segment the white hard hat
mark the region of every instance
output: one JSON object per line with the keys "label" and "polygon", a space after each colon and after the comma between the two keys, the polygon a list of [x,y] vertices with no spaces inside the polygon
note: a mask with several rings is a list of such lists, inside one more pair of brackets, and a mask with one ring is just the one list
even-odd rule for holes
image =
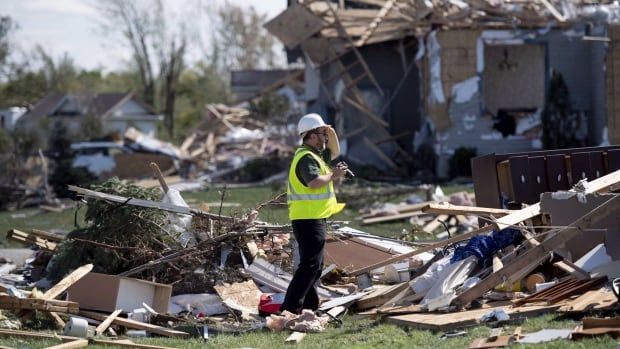
{"label": "white hard hat", "polygon": [[299,121],[297,126],[298,134],[300,135],[314,129],[321,127],[327,126],[329,125],[325,124],[322,118],[319,114],[314,113],[310,113],[303,116]]}

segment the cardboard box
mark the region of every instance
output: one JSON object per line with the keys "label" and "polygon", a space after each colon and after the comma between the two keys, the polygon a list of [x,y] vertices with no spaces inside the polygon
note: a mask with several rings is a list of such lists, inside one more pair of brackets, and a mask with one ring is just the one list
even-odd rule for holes
{"label": "cardboard box", "polygon": [[142,308],[143,302],[159,313],[167,313],[172,290],[172,286],[131,278],[90,272],[85,276],[75,283],[67,290],[67,297],[69,301],[80,303],[79,304],[80,309],[84,309],[111,312],[117,309],[121,309],[125,312],[130,312],[135,309]]}

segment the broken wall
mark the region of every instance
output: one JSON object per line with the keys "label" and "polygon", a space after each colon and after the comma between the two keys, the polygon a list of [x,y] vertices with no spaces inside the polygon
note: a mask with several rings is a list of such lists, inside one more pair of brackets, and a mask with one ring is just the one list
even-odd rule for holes
{"label": "broken wall", "polygon": [[[478,154],[524,152],[539,149],[542,145],[535,129],[541,125],[540,115],[536,113],[518,120],[516,129],[530,129],[534,132],[505,136],[493,129],[495,121],[484,110],[494,113],[499,108],[519,108],[543,105],[550,68],[562,73],[569,88],[574,110],[584,112],[588,118],[587,130],[591,144],[598,144],[605,124],[605,102],[604,44],[599,41],[582,40],[585,31],[578,28],[574,30],[505,31],[466,31],[439,32],[438,38],[441,49],[441,74],[446,103],[442,105],[429,105],[429,66],[427,57],[424,64],[426,112],[434,123],[437,130],[435,150],[438,156],[437,175],[448,176],[448,160],[457,148],[462,146],[475,147]],[[510,43],[508,61],[529,68],[522,71],[518,68],[502,77],[496,76],[499,68],[497,60],[503,61],[503,46]],[[468,85],[467,80],[476,76],[484,79],[477,85],[479,90],[467,92],[468,100],[454,100],[455,86]],[[471,76],[460,76],[461,80],[456,81],[457,72],[467,71],[474,72]],[[511,76],[517,73],[527,74],[527,78]],[[590,28],[590,33],[597,33],[598,27]],[[522,93],[529,88],[536,93]],[[462,68],[449,68],[464,63]],[[482,34],[486,43],[478,39]],[[462,56],[457,56],[454,52],[460,52]],[[504,84],[508,79],[512,84]],[[479,106],[477,114],[475,105]]]}

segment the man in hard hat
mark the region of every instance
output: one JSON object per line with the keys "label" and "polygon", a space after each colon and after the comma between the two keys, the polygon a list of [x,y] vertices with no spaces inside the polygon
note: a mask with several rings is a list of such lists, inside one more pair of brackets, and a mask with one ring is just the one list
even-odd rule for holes
{"label": "man in hard hat", "polygon": [[303,116],[300,120],[297,127],[298,133],[303,139],[303,144],[296,151],[289,170],[287,197],[290,218],[294,235],[299,247],[300,262],[287,290],[285,298],[280,308],[294,313],[300,313],[302,309],[317,310],[319,305],[319,299],[317,289],[323,265],[323,254],[326,237],[326,219],[344,208],[344,204],[337,203],[332,182],[344,176],[348,167],[342,163],[332,168],[329,163],[339,155],[339,143],[334,129],[329,125],[325,124],[320,115],[314,113]]}

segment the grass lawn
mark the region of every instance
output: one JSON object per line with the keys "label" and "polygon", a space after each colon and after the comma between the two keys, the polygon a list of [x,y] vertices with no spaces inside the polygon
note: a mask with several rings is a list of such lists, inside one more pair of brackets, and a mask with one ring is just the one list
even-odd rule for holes
{"label": "grass lawn", "polygon": [[[345,316],[343,328],[331,327],[325,333],[309,334],[296,348],[375,348],[379,347],[392,348],[467,348],[474,338],[487,337],[491,330],[485,326],[466,329],[467,335],[461,337],[442,339],[440,333],[403,328],[378,321],[358,320],[351,316]],[[244,347],[276,349],[281,348],[289,348],[293,346],[284,342],[289,332],[272,333],[266,330],[237,335],[212,334],[207,342],[196,339],[183,340],[160,338],[144,338],[133,340],[140,343],[167,346],[179,348],[240,348]],[[219,203],[224,192],[224,203],[239,203],[240,207],[222,207],[222,214],[240,214],[273,197],[283,190],[267,187],[240,189],[209,189],[204,191],[182,194],[188,203],[193,206],[203,202],[212,203]],[[19,246],[4,240],[4,232],[11,228],[24,229],[36,228],[43,229],[72,229],[74,225],[75,209],[59,213],[39,213],[35,208],[13,212],[0,212],[0,246]],[[347,208],[333,220],[351,220],[351,226],[374,234],[385,236],[394,236],[410,226],[406,221],[364,226],[354,219],[360,215],[356,209]],[[527,345],[527,348],[616,348],[619,342],[607,336],[593,339],[575,342],[565,340],[536,345]],[[550,314],[529,319],[521,324],[524,334],[546,328],[573,328],[578,322]],[[53,341],[37,341],[2,338],[0,345],[16,348],[41,348],[60,343]],[[282,206],[278,208],[269,207],[262,209],[259,219],[274,223],[288,223],[286,206]],[[446,194],[465,189],[467,187],[451,187],[443,189]],[[505,327],[504,334],[510,334],[517,324]],[[370,197],[368,203],[385,201],[380,197]],[[219,204],[210,204],[210,212],[218,212]],[[83,207],[77,214],[78,223],[82,224]],[[398,202],[401,197],[392,202]]]}

